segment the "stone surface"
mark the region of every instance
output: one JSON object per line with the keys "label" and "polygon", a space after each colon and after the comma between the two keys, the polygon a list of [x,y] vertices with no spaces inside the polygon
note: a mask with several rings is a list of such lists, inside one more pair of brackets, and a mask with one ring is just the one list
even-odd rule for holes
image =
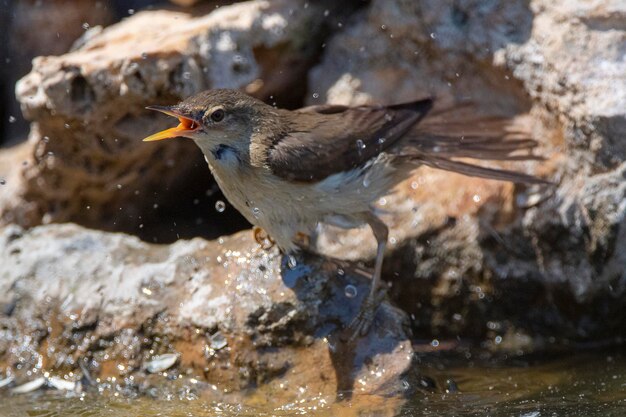
{"label": "stone surface", "polygon": [[[626,133],[626,64],[623,59],[626,45],[626,10],[621,2],[465,1],[434,2],[373,1],[369,7],[328,44],[321,63],[310,71],[310,89],[320,97],[309,102],[357,103],[370,102],[400,102],[432,93],[444,101],[471,99],[483,111],[503,115],[530,113],[534,133],[543,142],[541,152],[549,161],[519,164],[518,168],[554,179],[559,185],[541,190],[421,169],[380,204],[392,229],[384,276],[393,283],[392,297],[413,316],[416,334],[461,334],[492,338],[514,333],[544,335],[547,342],[562,337],[574,339],[609,338],[624,334],[626,287],[623,231],[626,227],[624,181],[624,137]],[[373,256],[373,243],[368,229],[344,234],[331,231],[319,238],[323,252],[354,259]]]}
{"label": "stone surface", "polygon": [[[407,317],[385,302],[378,311],[372,332],[352,343],[342,343],[340,335],[357,310],[368,288],[368,280],[347,264],[340,264],[317,257],[285,258],[275,250],[267,252],[255,244],[249,231],[214,242],[198,239],[162,246],[148,244],[126,235],[92,231],[71,224],[42,226],[26,231],[16,226],[5,227],[0,237],[0,365],[20,381],[48,371],[52,374],[83,373],[86,367],[94,379],[118,382],[127,389],[146,390],[151,377],[145,373],[146,364],[155,355],[173,353],[178,355],[178,362],[165,373],[197,379],[196,391],[214,391],[217,398],[223,393],[263,387],[264,392],[274,392],[276,401],[291,401],[314,396],[334,401],[337,395],[354,389],[354,394],[398,395],[408,391],[404,382],[412,362],[412,348],[403,328]],[[346,285],[355,286],[356,297],[346,295]]]}
{"label": "stone surface", "polygon": [[70,220],[99,228],[137,231],[156,214],[153,206],[168,207],[174,214],[183,212],[213,184],[200,152],[188,141],[148,146],[140,139],[172,122],[168,118],[143,109],[148,104],[171,104],[191,94],[208,88],[225,87],[243,88],[259,97],[285,105],[301,99],[305,86],[301,81],[309,61],[314,58],[321,43],[315,41],[323,29],[323,9],[312,4],[304,8],[302,2],[280,1],[253,1],[220,8],[205,16],[195,17],[182,13],[160,11],[140,12],[118,24],[100,31],[95,29],[86,32],[73,52],[60,56],[40,57],[34,60],[32,72],[18,83],[16,90],[25,117],[33,122],[30,137],[35,162],[22,170],[25,185],[12,198],[13,206],[0,208],[2,223],[17,222],[25,226]]}
{"label": "stone surface", "polygon": [[[78,2],[70,0],[19,0],[0,3],[0,23],[4,33],[0,35],[3,45],[0,49],[6,48],[6,57],[0,52],[2,59],[0,73],[2,77],[1,83],[6,83],[6,88],[0,88],[0,98],[4,112],[0,126],[0,143],[24,139],[27,125],[20,113],[19,105],[15,99],[13,84],[30,71],[32,58],[42,55],[59,55],[67,52],[76,39],[82,35],[87,28],[112,23],[113,13],[104,1],[88,0]],[[6,123],[12,115],[12,123]]]}
{"label": "stone surface", "polygon": [[[185,229],[185,235],[221,234],[227,229],[217,227],[234,220],[234,210],[228,207],[225,213],[212,213],[213,201],[195,197],[214,190],[200,153],[186,141],[144,146],[138,139],[170,122],[142,111],[145,104],[167,104],[205,87],[240,87],[270,101],[291,104],[302,98],[304,76],[308,71],[308,104],[322,103],[400,102],[433,93],[442,102],[471,99],[480,112],[509,116],[526,114],[548,161],[518,163],[515,168],[553,179],[556,187],[532,188],[423,169],[378,204],[392,230],[384,276],[393,284],[389,294],[411,316],[418,337],[469,336],[484,340],[493,350],[547,348],[554,341],[617,340],[624,335],[625,261],[624,122],[624,10],[620,2],[475,1],[417,2],[375,0],[347,20],[338,17],[342,10],[324,11],[322,4],[260,1],[235,4],[199,18],[170,12],[141,13],[100,33],[89,32],[70,55],[37,59],[33,71],[18,87],[26,115],[34,121],[30,143],[2,155],[8,163],[0,171],[6,179],[0,196],[3,222],[31,226],[44,222],[74,220],[93,227],[130,231],[150,240],[166,227],[173,241]],[[324,254],[351,259],[371,259],[375,246],[368,229],[341,233],[331,230],[321,234],[319,245]],[[308,30],[322,23],[343,29],[324,45],[322,60],[309,70],[323,39]],[[205,218],[188,209],[188,204],[210,213]]]}

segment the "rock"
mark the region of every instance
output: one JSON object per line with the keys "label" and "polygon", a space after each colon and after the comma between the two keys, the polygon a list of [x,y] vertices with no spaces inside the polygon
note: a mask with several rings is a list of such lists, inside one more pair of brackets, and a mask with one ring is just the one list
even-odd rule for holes
{"label": "rock", "polygon": [[[0,343],[0,364],[11,367],[11,373],[23,380],[22,374],[36,368],[37,372],[80,373],[79,364],[87,367],[91,378],[110,381],[112,376],[138,390],[147,389],[142,382],[159,376],[145,374],[146,366],[170,357],[177,363],[169,370],[161,366],[162,371],[210,384],[213,395],[255,387],[274,396],[275,404],[315,396],[332,402],[339,393],[353,389],[355,394],[401,394],[407,392],[403,380],[411,366],[412,348],[403,328],[406,316],[385,302],[378,311],[372,332],[353,343],[345,343],[338,337],[356,312],[368,289],[368,279],[348,265],[306,255],[290,261],[274,250],[267,252],[255,244],[249,231],[215,241],[195,239],[166,246],[150,245],[130,236],[88,230],[72,224],[42,226],[26,231],[16,226],[5,227],[0,236],[0,323],[3,333]],[[357,292],[345,295],[348,284]]]}
{"label": "rock", "polygon": [[[12,89],[15,82],[29,72],[32,59],[40,55],[59,55],[68,51],[75,40],[81,36],[87,28],[112,23],[113,13],[103,2],[92,0],[76,2],[69,0],[52,0],[48,1],[20,0],[1,5],[6,11],[6,24],[2,24],[1,28],[6,28],[6,42],[2,46],[7,48],[7,62],[2,61],[2,82],[7,82],[6,89],[1,96],[2,106],[6,112],[6,117],[2,116],[3,125],[11,115],[14,121],[6,125],[6,129],[0,129],[3,142],[24,138],[27,125],[20,115],[19,107]],[[0,12],[0,23],[4,23],[1,16],[5,13]]]}
{"label": "rock", "polygon": [[[396,193],[379,202],[392,229],[390,247],[385,264],[385,277],[393,283],[391,295],[413,318],[416,335],[463,335],[489,339],[511,333],[534,336],[535,349],[560,338],[579,340],[613,338],[624,334],[626,287],[624,283],[623,231],[626,226],[624,185],[626,82],[624,55],[626,11],[618,1],[593,6],[585,2],[472,2],[411,2],[374,0],[367,10],[328,43],[320,64],[310,71],[309,87],[318,99],[309,99],[310,104],[321,102],[356,104],[367,102],[399,102],[433,94],[443,102],[469,98],[486,113],[510,116],[529,112],[535,135],[541,139],[548,162],[516,164],[517,168],[556,179],[558,187],[539,189],[465,177],[424,168],[417,170],[414,178],[399,186]],[[351,259],[372,258],[374,245],[368,230],[341,233],[330,230],[320,237],[319,246],[324,253]]]}
{"label": "rock", "polygon": [[151,132],[167,126],[171,120],[143,109],[148,104],[171,104],[191,94],[209,88],[226,87],[243,88],[261,98],[284,104],[300,100],[305,86],[301,81],[308,62],[316,56],[322,29],[323,10],[314,4],[301,8],[303,2],[280,1],[268,2],[258,0],[220,8],[205,16],[192,18],[189,14],[162,11],[140,12],[118,24],[97,32],[87,31],[75,50],[62,56],[40,57],[34,60],[32,72],[18,83],[16,90],[25,117],[33,121],[30,140],[35,163],[21,170],[25,182],[16,199],[30,207],[28,214],[20,211],[21,204],[0,208],[2,223],[16,222],[25,226],[70,220],[99,228],[140,232],[140,225],[149,223],[154,206],[180,213],[184,212],[214,184],[200,153],[193,144],[182,140],[162,146],[146,146],[140,140]]}

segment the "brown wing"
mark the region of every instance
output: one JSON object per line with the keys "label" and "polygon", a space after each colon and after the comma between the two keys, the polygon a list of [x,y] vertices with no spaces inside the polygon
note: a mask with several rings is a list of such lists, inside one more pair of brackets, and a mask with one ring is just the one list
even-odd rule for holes
{"label": "brown wing", "polygon": [[312,106],[298,110],[290,119],[290,131],[279,137],[268,147],[266,164],[275,175],[295,181],[308,182],[320,181],[333,174],[354,169],[376,156],[395,143],[428,113],[434,103],[430,98],[414,102],[389,106],[365,106],[351,107],[335,105]]}

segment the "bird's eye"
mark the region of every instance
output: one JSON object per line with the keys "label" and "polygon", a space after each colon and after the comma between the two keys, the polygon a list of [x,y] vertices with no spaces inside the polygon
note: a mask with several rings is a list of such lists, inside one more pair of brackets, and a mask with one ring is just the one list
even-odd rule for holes
{"label": "bird's eye", "polygon": [[219,122],[223,120],[225,115],[225,113],[223,109],[216,109],[211,113],[210,117],[213,122]]}

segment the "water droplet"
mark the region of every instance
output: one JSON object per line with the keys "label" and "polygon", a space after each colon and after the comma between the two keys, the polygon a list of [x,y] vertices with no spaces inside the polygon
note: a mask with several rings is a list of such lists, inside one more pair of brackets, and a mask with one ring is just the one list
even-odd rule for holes
{"label": "water droplet", "polygon": [[89,23],[86,22],[82,24],[82,27],[84,30],[88,30],[90,27]]}
{"label": "water droplet", "polygon": [[384,143],[386,140],[386,138],[382,137],[378,139],[377,142],[380,145],[384,144]]}
{"label": "water droplet", "polygon": [[381,197],[378,202],[379,205],[383,206],[387,204],[387,201],[385,197]]}
{"label": "water droplet", "polygon": [[128,13],[129,15],[133,15],[135,12],[135,10],[133,9],[128,9]]}
{"label": "water droplet", "polygon": [[384,116],[386,121],[391,121],[393,120],[393,116],[391,114],[387,113]]}
{"label": "water droplet", "polygon": [[411,182],[411,185],[410,185],[413,190],[416,190],[419,186],[418,182],[416,181]]}
{"label": "water droplet", "polygon": [[11,123],[15,123],[16,122],[16,118],[13,116],[9,116],[8,120],[10,124]]}
{"label": "water droplet", "polygon": [[70,129],[70,125],[67,123],[65,123],[64,126],[66,129]]}
{"label": "water droplet", "polygon": [[382,23],[381,28],[384,32],[387,28],[387,25],[383,24]]}
{"label": "water droplet", "polygon": [[121,184],[117,184],[117,189],[121,189],[120,190],[122,189],[122,185]]}
{"label": "water droplet", "polygon": [[292,269],[296,268],[297,264],[297,260],[296,259],[293,255],[289,255],[287,264],[290,269]]}
{"label": "water droplet", "polygon": [[363,179],[362,183],[365,188],[368,188],[371,183],[371,181],[368,175],[366,175]]}
{"label": "water droplet", "polygon": [[431,346],[436,347],[440,346],[439,345],[439,341],[437,339],[433,339],[431,342]]}
{"label": "water droplet", "polygon": [[215,204],[215,208],[217,212],[221,213],[225,211],[226,206],[224,202],[225,201],[218,200]]}
{"label": "water droplet", "polygon": [[473,199],[474,202],[477,203],[481,201],[481,197],[477,194],[475,194],[472,199]]}
{"label": "water droplet", "polygon": [[146,59],[148,58],[148,54],[146,52],[142,52],[144,53],[141,53],[141,58],[145,60]]}
{"label": "water droplet", "polygon": [[337,270],[337,274],[340,276],[344,276],[345,275],[345,271],[341,268],[338,268]]}
{"label": "water droplet", "polygon": [[434,32],[432,33],[430,33],[430,38],[432,39],[436,39],[436,36]]}
{"label": "water droplet", "polygon": [[44,136],[42,140],[45,143],[49,143],[50,138],[48,136]]}
{"label": "water droplet", "polygon": [[191,77],[191,73],[189,72],[184,72],[182,75],[184,79],[189,80]]}
{"label": "water droplet", "polygon": [[253,207],[252,212],[253,216],[258,219],[259,218],[261,214],[261,210],[257,207]]}
{"label": "water droplet", "polygon": [[317,93],[313,93],[312,95],[314,99],[315,99],[319,98],[319,94]]}
{"label": "water droplet", "polygon": [[326,9],[323,14],[324,14],[325,17],[328,17],[330,13],[331,12],[327,9]]}
{"label": "water droplet", "polygon": [[0,179],[0,185],[4,185],[6,184],[6,180],[4,179]]}
{"label": "water droplet", "polygon": [[346,285],[344,289],[344,293],[347,298],[353,298],[357,296],[358,292],[357,288],[353,285],[350,284]]}
{"label": "water droplet", "polygon": [[359,150],[362,150],[366,148],[366,144],[360,139],[359,138],[356,142],[356,144]]}

